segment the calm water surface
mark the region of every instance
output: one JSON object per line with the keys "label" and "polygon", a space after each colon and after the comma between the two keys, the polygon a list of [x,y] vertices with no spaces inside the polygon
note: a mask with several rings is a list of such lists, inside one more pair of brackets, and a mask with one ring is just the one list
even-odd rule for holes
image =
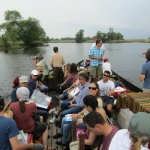
{"label": "calm water surface", "polygon": [[[50,43],[49,46],[45,47],[34,48],[15,50],[11,50],[6,53],[4,51],[0,51],[0,72],[1,76],[0,81],[0,95],[5,96],[6,100],[10,100],[10,94],[12,90],[12,84],[13,80],[16,76],[20,76],[24,75],[29,76],[31,70],[35,69],[35,68],[31,60],[30,56],[36,56],[39,52],[42,53],[49,67],[49,69],[51,68],[49,63],[50,61],[50,57],[53,53],[53,49],[54,45],[59,47],[59,51],[64,57],[66,63],[70,63],[74,62],[76,63],[83,59],[88,59],[88,52],[91,47],[92,43],[83,43],[79,44],[75,43]],[[134,84],[141,88],[142,88],[142,83],[138,81],[140,80],[138,78],[141,71],[142,66],[145,61],[145,57],[143,56],[142,55],[142,51],[147,49],[150,48],[150,43],[125,43],[121,44],[104,44],[106,48],[106,51],[104,57],[110,58],[109,59],[109,61],[112,65],[112,70],[113,70],[118,73],[122,76],[127,79]]]}

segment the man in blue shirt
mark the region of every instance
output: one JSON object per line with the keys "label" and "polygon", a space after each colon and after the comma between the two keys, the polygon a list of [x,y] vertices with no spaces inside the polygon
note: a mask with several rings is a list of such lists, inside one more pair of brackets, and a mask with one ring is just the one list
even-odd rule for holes
{"label": "man in blue shirt", "polygon": [[98,81],[98,77],[101,76],[102,72],[102,59],[103,61],[102,55],[103,57],[102,53],[102,49],[100,48],[102,45],[102,41],[100,40],[96,40],[96,46],[92,47],[89,52],[90,64],[90,73],[91,81],[95,81],[96,82]]}
{"label": "man in blue shirt", "polygon": [[17,138],[17,136],[19,133],[18,127],[17,126],[14,120],[13,119],[4,117],[4,108],[5,106],[4,99],[1,95],[0,97],[0,150],[6,150],[19,149],[17,150],[21,149],[28,150],[26,149],[34,150],[32,149],[37,150],[44,150],[44,146],[40,144],[36,144],[38,145],[32,143],[28,144],[20,143],[19,142]]}
{"label": "man in blue shirt", "polygon": [[147,60],[142,67],[141,73],[139,77],[140,81],[144,81],[143,86],[143,92],[150,92],[150,49],[148,49],[146,53],[146,60]]}
{"label": "man in blue shirt", "polygon": [[62,118],[63,117],[67,114],[71,114],[80,112],[84,107],[84,105],[83,100],[85,96],[89,94],[89,83],[90,85],[89,81],[89,77],[87,73],[80,73],[79,77],[79,81],[80,83],[79,87],[78,87],[80,91],[73,99],[69,99],[65,100],[61,103],[57,113],[50,121],[50,123],[54,123],[58,117],[59,113],[60,114]]}

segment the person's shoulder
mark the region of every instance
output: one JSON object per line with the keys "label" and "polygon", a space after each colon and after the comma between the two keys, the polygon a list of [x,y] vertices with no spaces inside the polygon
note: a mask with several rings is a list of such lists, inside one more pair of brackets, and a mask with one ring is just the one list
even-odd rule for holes
{"label": "person's shoulder", "polygon": [[102,83],[102,80],[101,80],[97,82],[98,85]]}

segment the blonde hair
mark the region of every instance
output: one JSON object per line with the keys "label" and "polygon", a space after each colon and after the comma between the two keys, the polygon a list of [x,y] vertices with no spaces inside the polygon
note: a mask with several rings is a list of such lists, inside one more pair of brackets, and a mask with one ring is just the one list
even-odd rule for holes
{"label": "blonde hair", "polygon": [[37,67],[36,70],[38,71],[42,70],[43,71],[42,67]]}

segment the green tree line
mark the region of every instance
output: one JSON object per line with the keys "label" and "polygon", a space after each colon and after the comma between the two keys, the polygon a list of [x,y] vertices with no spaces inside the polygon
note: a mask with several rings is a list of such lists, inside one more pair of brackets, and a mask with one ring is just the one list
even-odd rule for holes
{"label": "green tree line", "polygon": [[[117,33],[113,31],[113,28],[109,28],[109,32],[108,33],[104,33],[100,31],[97,32],[96,35],[98,38],[99,39],[101,39],[105,44],[105,42],[109,42],[115,40],[124,40],[123,35],[119,32]],[[92,37],[93,38],[88,37],[84,38],[84,31],[85,30],[81,29],[76,33],[75,37],[75,41],[78,43],[81,43],[87,40],[90,40],[94,38]]]}

